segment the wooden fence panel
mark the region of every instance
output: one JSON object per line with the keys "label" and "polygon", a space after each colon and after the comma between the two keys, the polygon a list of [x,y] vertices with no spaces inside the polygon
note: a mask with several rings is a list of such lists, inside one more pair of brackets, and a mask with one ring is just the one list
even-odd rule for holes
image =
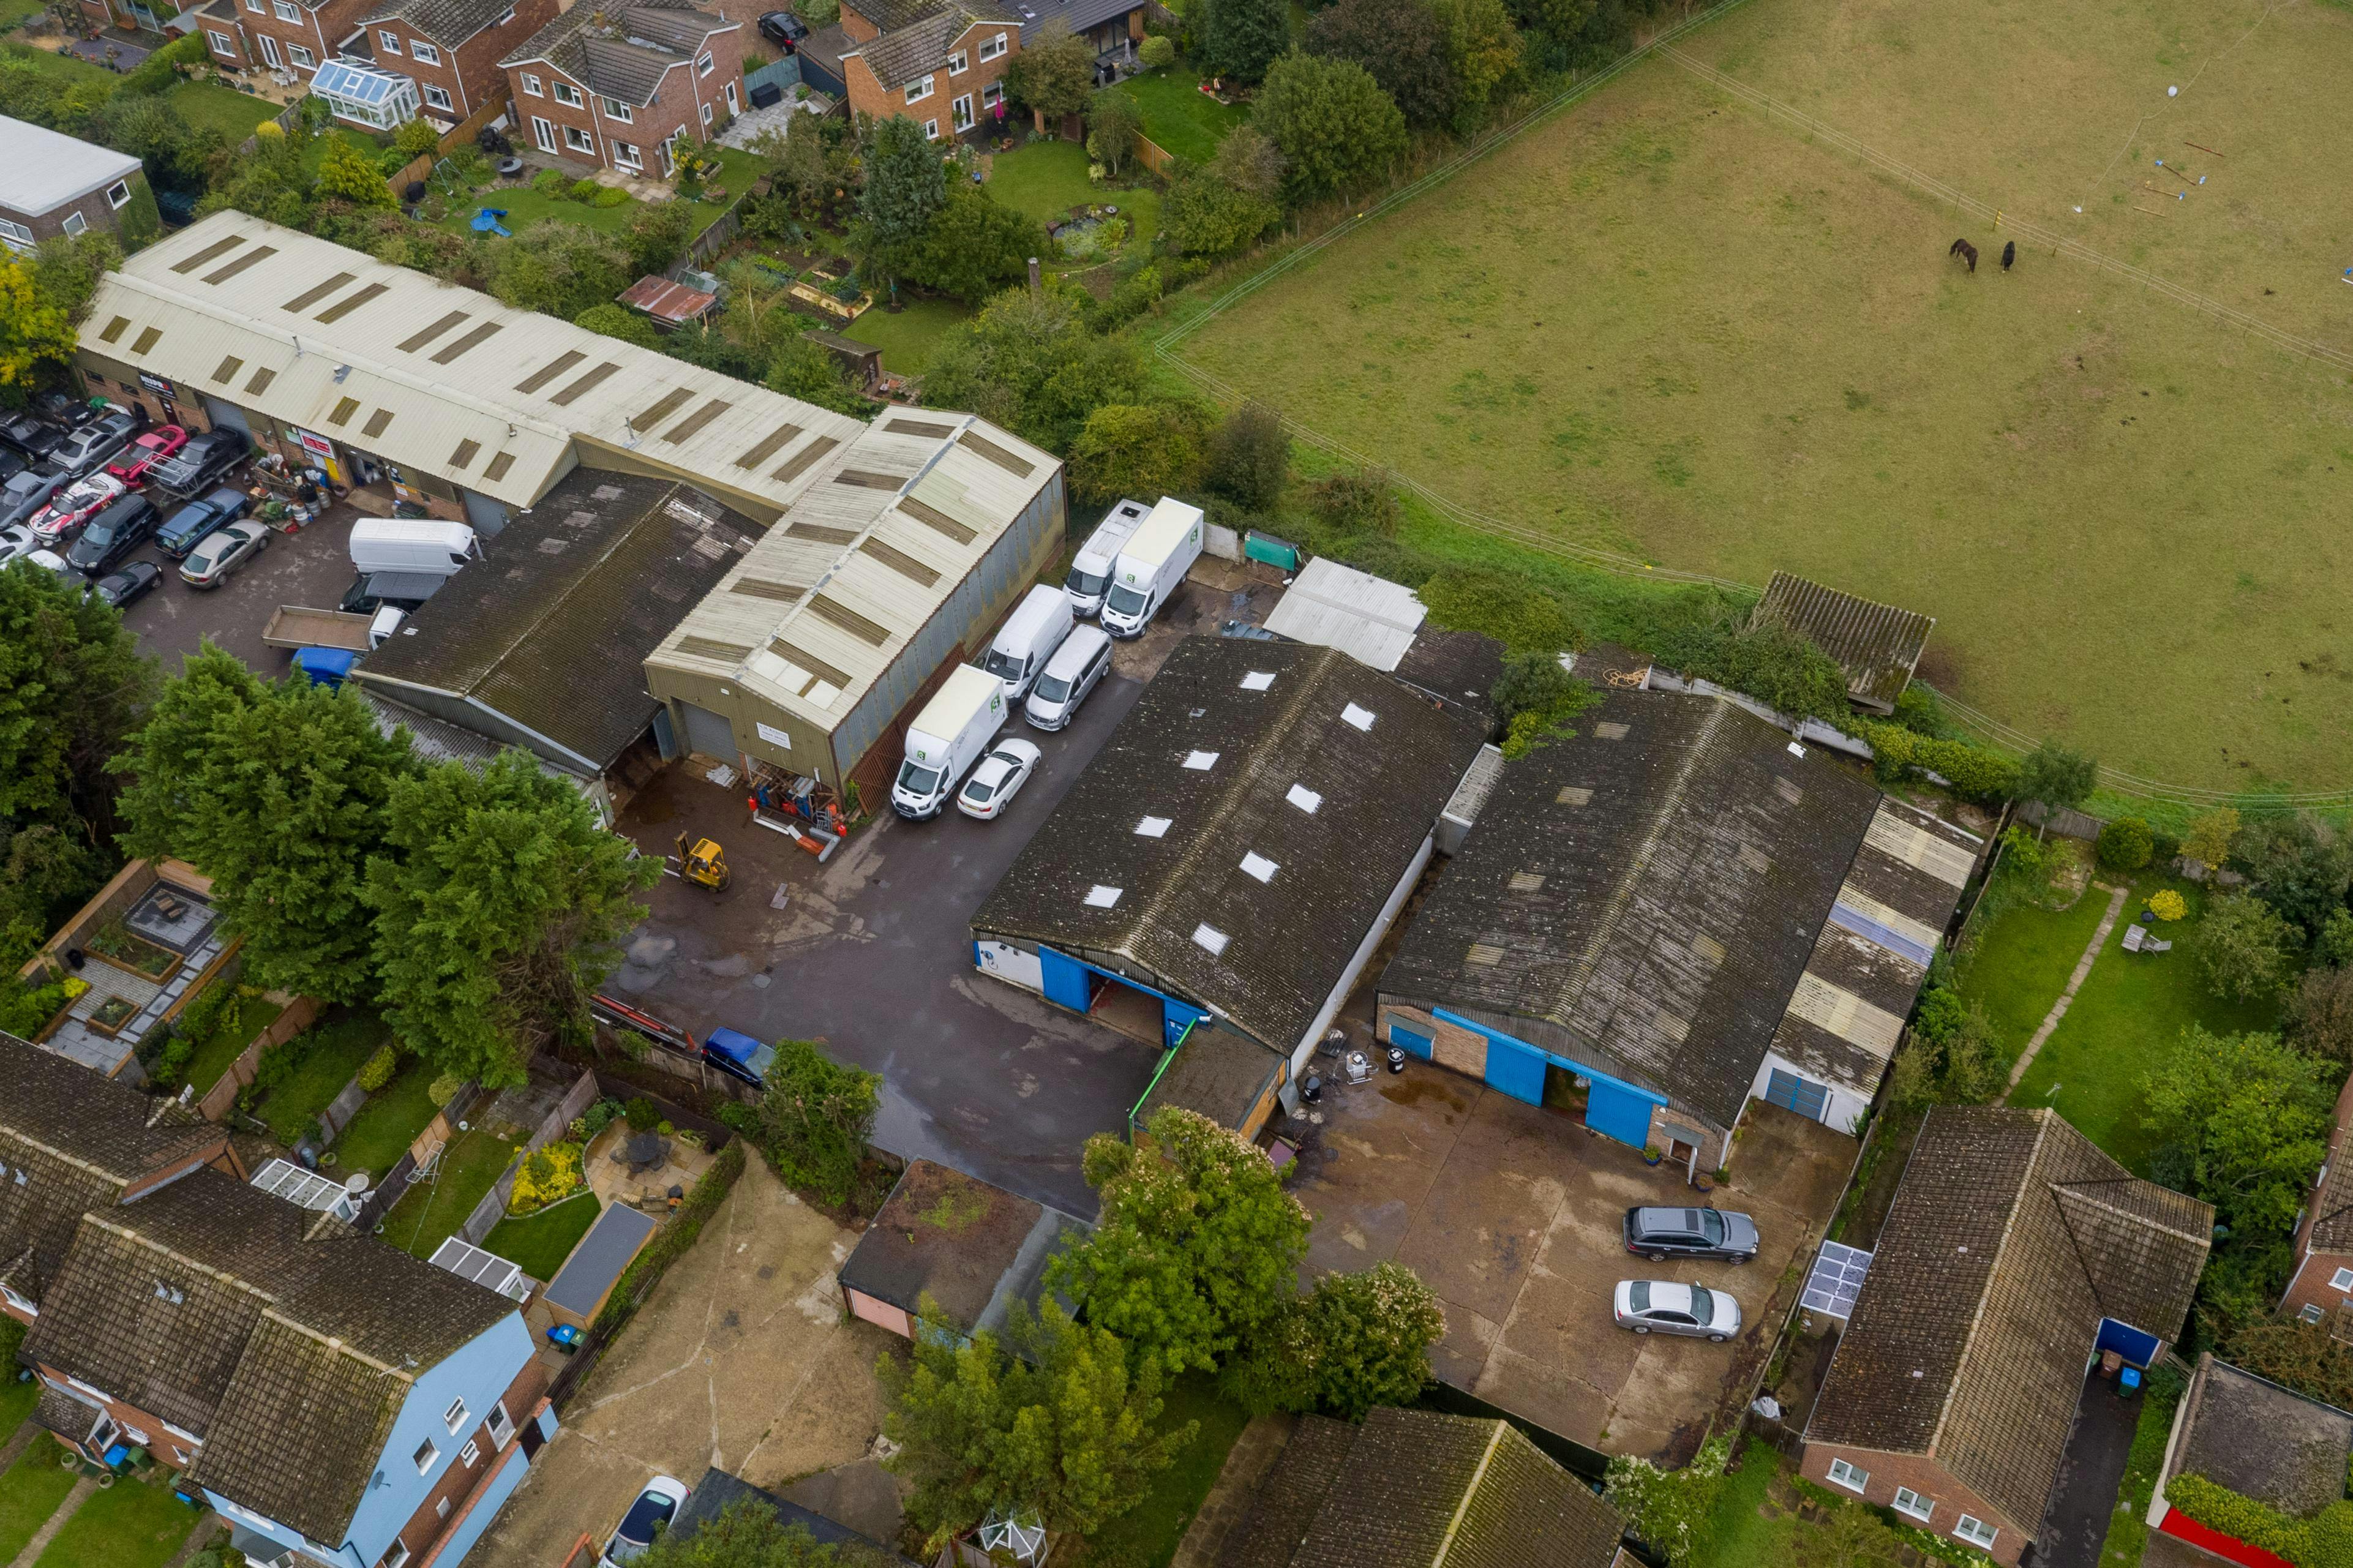
{"label": "wooden fence panel", "polygon": [[440,158],[462,146],[471,144],[481,129],[503,116],[514,124],[512,100],[499,96],[480,107],[441,136],[436,153],[419,156],[387,177],[387,184],[396,200],[402,200],[407,184],[427,179]]}
{"label": "wooden fence panel", "polygon": [[254,1080],[261,1056],[309,1028],[316,1019],[321,1005],[315,997],[301,996],[294,998],[270,1025],[260,1031],[195,1108],[208,1121],[226,1123],[232,1117],[239,1091]]}

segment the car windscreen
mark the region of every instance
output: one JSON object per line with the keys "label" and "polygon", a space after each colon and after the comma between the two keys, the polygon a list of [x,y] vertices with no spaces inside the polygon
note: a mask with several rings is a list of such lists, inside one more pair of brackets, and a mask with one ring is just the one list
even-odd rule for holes
{"label": "car windscreen", "polygon": [[1059,702],[1067,697],[1071,689],[1071,683],[1060,677],[1049,674],[1040,678],[1034,689],[1036,697],[1045,703]]}
{"label": "car windscreen", "polygon": [[903,764],[897,781],[897,787],[913,795],[928,796],[937,785],[940,776],[939,770],[922,766],[914,762],[909,761]]}
{"label": "car windscreen", "polygon": [[111,545],[113,542],[118,525],[101,519],[91,523],[83,535],[83,542],[93,549],[102,549]]}
{"label": "car windscreen", "polygon": [[1107,607],[1124,616],[1131,616],[1140,613],[1147,603],[1147,597],[1143,594],[1124,584],[1112,587],[1107,597]]}
{"label": "car windscreen", "polygon": [[635,1542],[649,1542],[657,1526],[666,1523],[676,1514],[677,1503],[673,1499],[650,1492],[640,1495],[617,1531],[619,1536]]}
{"label": "car windscreen", "polygon": [[990,673],[1005,680],[1018,680],[1023,671],[1023,661],[1004,650],[992,648],[983,666]]}
{"label": "car windscreen", "polygon": [[1651,1303],[1651,1284],[1647,1281],[1634,1281],[1630,1288],[1630,1308],[1636,1312],[1647,1311]]}
{"label": "car windscreen", "polygon": [[1721,1215],[1713,1210],[1703,1210],[1698,1213],[1702,1232],[1710,1246],[1721,1245],[1725,1238],[1725,1224]]}
{"label": "car windscreen", "polygon": [[1066,581],[1066,586],[1071,593],[1086,597],[1100,595],[1104,590],[1108,574],[1104,573],[1090,573],[1073,567]]}
{"label": "car windscreen", "polygon": [[1712,1324],[1715,1319],[1712,1294],[1706,1288],[1694,1285],[1692,1289],[1692,1313],[1701,1325]]}

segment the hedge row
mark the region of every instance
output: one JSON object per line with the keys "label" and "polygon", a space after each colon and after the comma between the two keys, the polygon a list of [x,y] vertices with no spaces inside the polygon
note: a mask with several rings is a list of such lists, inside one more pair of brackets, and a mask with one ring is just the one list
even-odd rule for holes
{"label": "hedge row", "polygon": [[720,1206],[743,1172],[744,1139],[732,1139],[648,1246],[633,1260],[616,1285],[591,1330],[607,1337],[628,1321],[664,1271],[694,1246],[706,1221]]}
{"label": "hedge row", "polygon": [[2183,1473],[2165,1484],[2167,1501],[2194,1521],[2244,1543],[2275,1554],[2302,1568],[2353,1568],[2353,1501],[2336,1500],[2309,1521],[2290,1516],[2194,1473]]}
{"label": "hedge row", "polygon": [[1968,742],[1931,738],[1893,722],[1867,721],[1860,723],[1861,738],[1873,748],[1875,766],[1891,780],[1915,771],[1933,772],[1947,781],[1957,793],[1983,804],[1999,804],[2012,797],[2018,786],[2021,767],[2015,760]]}

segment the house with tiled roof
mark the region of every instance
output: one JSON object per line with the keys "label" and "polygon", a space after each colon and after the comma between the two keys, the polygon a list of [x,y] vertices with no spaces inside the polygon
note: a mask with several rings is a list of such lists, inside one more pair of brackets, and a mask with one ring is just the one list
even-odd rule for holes
{"label": "house with tiled roof", "polygon": [[2145,1368],[2180,1333],[2211,1246],[2212,1206],[2134,1176],[2048,1108],[1936,1107],[1925,1120],[1803,1436],[1802,1474],[1894,1510],[1912,1523],[2014,1565],[2043,1530],[2091,1364],[2105,1352]]}
{"label": "house with tiled roof", "polygon": [[1621,1546],[1625,1522],[1614,1508],[1505,1421],[1384,1407],[1372,1410],[1360,1426],[1311,1415],[1299,1420],[1245,1516],[1224,1541],[1216,1568],[1513,1568],[1541,1563],[1548,1568],[1633,1568],[1638,1561]]}
{"label": "house with tiled roof", "polygon": [[998,0],[845,0],[839,23],[849,44],[840,56],[840,72],[852,112],[881,119],[902,115],[923,125],[928,139],[960,135],[999,123],[1008,110],[1002,77],[1023,41],[1023,14],[1018,6]]}
{"label": "house with tiled roof", "polygon": [[2283,1292],[2280,1310],[2312,1324],[2327,1323],[2336,1339],[2353,1343],[2353,1079],[2340,1090],[2329,1156],[2317,1173],[2295,1242],[2295,1268]]}
{"label": "house with tiled roof", "polygon": [[248,1559],[292,1568],[455,1567],[496,1515],[554,1425],[530,1333],[512,1300],[354,1230],[333,1211],[309,1208],[245,1181],[233,1158],[201,1159],[225,1142],[218,1129],[150,1117],[153,1100],[22,1042],[0,1035],[0,1144],[26,1195],[0,1219],[32,1239],[38,1300],[8,1299],[12,1314],[30,1321],[20,1356],[42,1383],[36,1419],[88,1462],[114,1468],[142,1448],[222,1516]]}
{"label": "house with tiled roof", "polygon": [[505,56],[537,34],[559,15],[559,0],[375,0],[357,19],[358,35],[347,52],[371,59],[381,70],[406,77],[415,85],[424,114],[445,122],[462,121],[509,95],[509,82],[501,64]]}
{"label": "house with tiled roof", "polygon": [[541,151],[630,174],[672,174],[679,142],[705,141],[743,109],[743,25],[678,0],[638,0],[617,5],[582,0],[501,59],[514,96],[519,126]]}

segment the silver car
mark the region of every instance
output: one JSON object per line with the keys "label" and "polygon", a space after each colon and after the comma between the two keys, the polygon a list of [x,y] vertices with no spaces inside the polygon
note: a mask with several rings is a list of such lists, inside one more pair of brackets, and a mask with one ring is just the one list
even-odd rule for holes
{"label": "silver car", "polygon": [[1743,1324],[1741,1308],[1729,1294],[1701,1286],[1660,1281],[1623,1280],[1615,1288],[1614,1321],[1638,1334],[1659,1332],[1704,1338],[1721,1343],[1740,1334]]}
{"label": "silver car", "polygon": [[242,567],[269,544],[270,530],[264,524],[253,521],[238,521],[210,533],[195,546],[180,567],[180,575],[192,588],[212,588],[224,582],[230,574]]}

